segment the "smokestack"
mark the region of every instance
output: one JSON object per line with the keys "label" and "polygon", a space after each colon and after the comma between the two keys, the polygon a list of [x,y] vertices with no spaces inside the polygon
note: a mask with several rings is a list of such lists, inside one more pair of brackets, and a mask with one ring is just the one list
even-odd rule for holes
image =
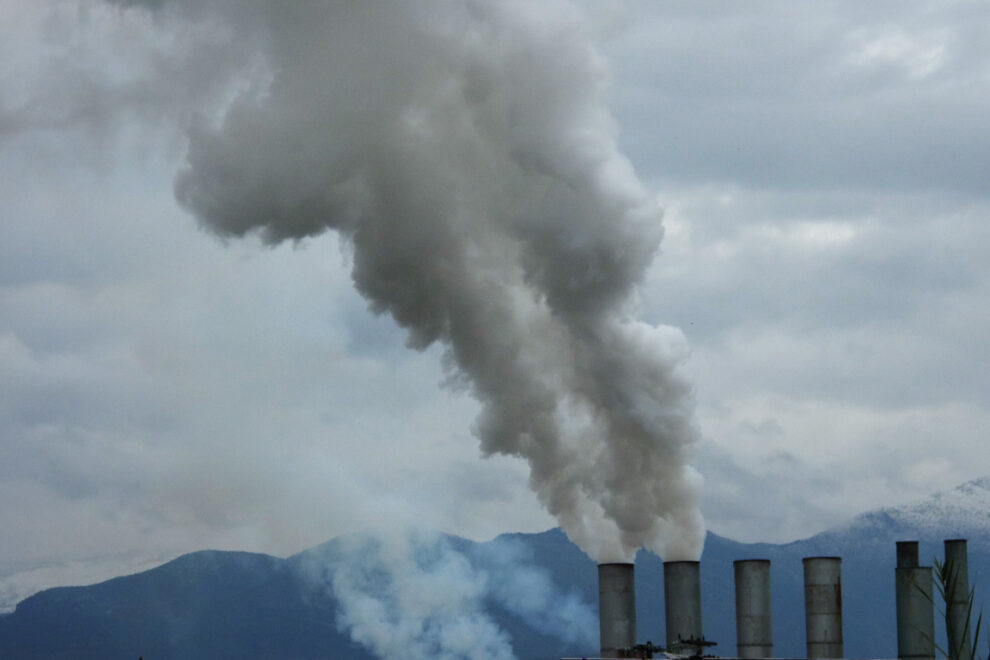
{"label": "smokestack", "polygon": [[634,563],[603,563],[598,565],[599,587],[600,641],[602,657],[619,657],[619,649],[628,649],[636,645],[636,618],[634,572]]}
{"label": "smokestack", "polygon": [[734,561],[736,608],[737,653],[739,658],[773,658],[773,649],[770,578],[770,561],[765,559],[753,559]]}
{"label": "smokestack", "polygon": [[971,609],[969,595],[967,540],[963,539],[944,540],[944,566],[948,578],[946,588],[946,623],[949,660],[972,660],[972,648],[970,626]]}
{"label": "smokestack", "polygon": [[701,593],[700,586],[700,561],[670,561],[664,563],[664,581],[666,636],[667,652],[688,655],[700,655],[702,635]]}
{"label": "smokestack", "polygon": [[841,557],[808,557],[803,559],[805,592],[806,632],[807,658],[842,658],[844,654],[843,648],[841,598]]}
{"label": "smokestack", "polygon": [[934,660],[935,655],[934,634],[934,612],[932,568],[919,566],[918,541],[903,541],[896,544],[897,566],[895,570],[895,583],[897,623],[897,644],[898,658],[916,660]]}

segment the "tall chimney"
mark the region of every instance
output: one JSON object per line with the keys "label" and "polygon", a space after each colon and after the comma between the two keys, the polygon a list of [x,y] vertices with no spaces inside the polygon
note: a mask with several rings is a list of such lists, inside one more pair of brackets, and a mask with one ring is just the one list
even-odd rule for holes
{"label": "tall chimney", "polygon": [[737,654],[740,659],[773,658],[770,575],[770,561],[766,559],[752,559],[734,561],[736,609]]}
{"label": "tall chimney", "polygon": [[700,561],[670,561],[664,563],[664,580],[666,639],[667,651],[675,654],[700,655],[701,646],[696,643],[703,639],[702,626],[700,578]]}
{"label": "tall chimney", "polygon": [[897,625],[897,648],[898,658],[905,660],[934,660],[935,655],[934,632],[934,610],[932,568],[919,566],[918,541],[902,541],[896,543],[897,566],[895,570],[895,582]]}
{"label": "tall chimney", "polygon": [[598,565],[599,589],[600,644],[602,658],[619,657],[619,649],[628,649],[636,645],[636,613],[634,571],[634,563],[603,563]]}
{"label": "tall chimney", "polygon": [[808,557],[803,559],[805,592],[806,632],[807,658],[843,658],[841,582],[841,557]]}
{"label": "tall chimney", "polygon": [[944,565],[948,578],[946,589],[946,622],[949,660],[972,660],[972,648],[970,626],[971,611],[969,597],[967,540],[963,539],[944,540]]}

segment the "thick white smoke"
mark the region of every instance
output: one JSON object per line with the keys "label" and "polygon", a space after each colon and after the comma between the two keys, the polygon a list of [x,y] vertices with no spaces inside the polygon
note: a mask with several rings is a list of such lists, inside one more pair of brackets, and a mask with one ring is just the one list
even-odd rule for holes
{"label": "thick white smoke", "polygon": [[506,660],[514,658],[509,638],[486,613],[484,600],[487,590],[485,576],[474,569],[465,557],[436,542],[406,535],[382,539],[346,539],[344,551],[329,575],[330,587],[339,606],[338,626],[355,640],[382,658],[436,658],[451,660],[478,657]]}
{"label": "thick white smoke", "polygon": [[686,351],[680,332],[636,321],[634,292],[662,239],[661,211],[617,149],[614,125],[601,97],[606,72],[575,9],[564,2],[461,0],[216,4],[235,24],[259,34],[270,73],[265,89],[243,94],[217,126],[202,126],[191,132],[187,167],[177,176],[176,196],[206,227],[224,237],[256,233],[272,244],[336,229],[352,250],[354,283],[376,312],[389,314],[408,332],[408,344],[417,349],[441,342],[452,380],[467,386],[483,407],[474,429],[484,453],[519,456],[530,462],[532,487],[572,540],[599,561],[631,560],[637,548],[645,546],[667,559],[697,558],[705,534],[698,504],[700,478],[686,463],[695,435],[690,387],[676,370]]}
{"label": "thick white smoke", "polygon": [[474,658],[515,659],[510,638],[489,613],[494,605],[514,614],[540,632],[589,649],[596,643],[597,624],[592,609],[575,594],[560,592],[544,571],[533,564],[521,546],[502,540],[475,547],[472,553],[457,551],[445,537],[426,533],[397,531],[387,535],[344,537],[335,540],[325,553],[308,556],[299,567],[311,586],[328,589],[338,606],[337,626],[354,640],[381,658],[431,658],[454,660]]}

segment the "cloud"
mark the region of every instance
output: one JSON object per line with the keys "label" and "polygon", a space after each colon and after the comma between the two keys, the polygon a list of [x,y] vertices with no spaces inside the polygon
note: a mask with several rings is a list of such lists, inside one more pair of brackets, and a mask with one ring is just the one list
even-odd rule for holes
{"label": "cloud", "polygon": [[[756,472],[775,496],[766,505],[789,521],[774,531],[770,520],[750,539],[788,540],[870,507],[896,503],[985,473],[990,466],[978,458],[987,423],[986,347],[981,339],[990,326],[983,302],[990,279],[986,216],[990,209],[982,173],[986,168],[983,135],[987,47],[979,35],[990,15],[974,4],[938,3],[920,12],[852,5],[777,6],[766,14],[714,11],[704,4],[674,3],[660,7],[635,4],[636,20],[607,46],[618,78],[634,82],[613,88],[623,145],[665,206],[668,231],[661,257],[654,263],[644,297],[646,318],[682,326],[693,351],[688,366],[697,385],[701,426],[706,439],[697,462],[707,477],[706,513],[715,529],[738,529],[736,497],[754,496],[737,468]],[[797,481],[784,469],[765,472],[778,450],[796,458]],[[740,463],[733,466],[716,457],[715,446]]]}
{"label": "cloud", "polygon": [[886,4],[884,11],[842,4],[768,7],[767,13],[713,10],[711,5],[676,3],[659,8],[640,3],[635,27],[609,51],[617,59],[620,76],[635,79],[637,84],[622,87],[616,101],[623,114],[624,146],[643,170],[686,182],[736,182],[759,188],[851,190],[877,188],[890,191],[934,190],[978,194],[984,189],[979,172],[986,170],[986,116],[978,109],[987,98],[983,84],[987,51],[978,26],[987,26],[987,15],[973,5],[949,3],[930,6],[926,12]]}

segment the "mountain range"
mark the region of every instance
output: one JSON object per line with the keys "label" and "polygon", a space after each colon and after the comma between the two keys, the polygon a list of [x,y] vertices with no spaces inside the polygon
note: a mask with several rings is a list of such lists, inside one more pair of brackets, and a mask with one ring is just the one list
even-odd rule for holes
{"label": "mountain range", "polygon": [[[261,554],[209,550],[188,554],[152,569],[87,586],[49,588],[20,601],[12,613],[0,614],[0,658],[33,659],[146,658],[150,660],[214,658],[265,659],[366,658],[385,657],[558,658],[564,655],[595,655],[597,646],[597,568],[558,528],[536,534],[506,534],[484,543],[438,534],[411,531],[392,539],[359,536],[342,537],[285,559]],[[977,609],[990,600],[985,580],[990,571],[990,478],[981,478],[913,505],[872,511],[813,537],[785,544],[743,544],[709,532],[701,564],[704,631],[715,655],[735,656],[733,560],[748,558],[771,559],[775,656],[804,657],[802,557],[832,555],[843,557],[843,602],[846,657],[896,657],[894,594],[895,541],[920,540],[922,564],[941,557],[943,539],[969,538],[970,579],[977,596]],[[662,561],[653,554],[638,553],[636,579],[639,640],[663,643]]]}

